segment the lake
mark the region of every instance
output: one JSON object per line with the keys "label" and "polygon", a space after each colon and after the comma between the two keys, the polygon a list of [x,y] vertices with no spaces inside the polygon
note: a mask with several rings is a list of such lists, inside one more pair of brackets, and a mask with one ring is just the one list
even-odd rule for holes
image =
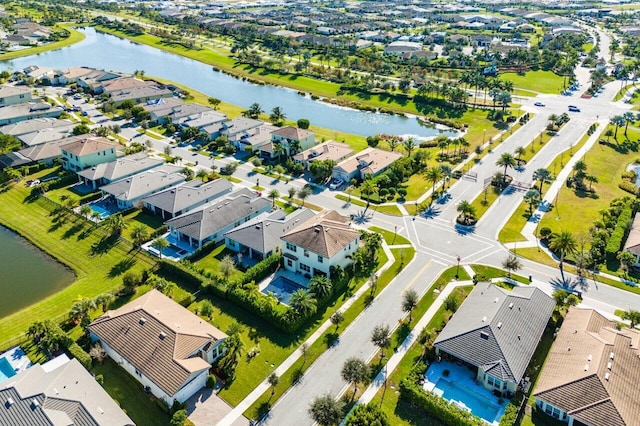
{"label": "lake", "polygon": [[326,128],[364,136],[382,133],[405,136],[413,136],[420,139],[427,138],[443,134],[450,136],[458,135],[453,131],[443,132],[436,128],[424,125],[414,118],[361,111],[332,105],[300,95],[295,91],[275,86],[253,84],[233,77],[219,71],[214,71],[211,66],[148,46],[138,44],[110,35],[97,32],[91,27],[82,30],[86,37],[83,41],[65,48],[3,62],[0,62],[0,69],[19,70],[31,65],[37,65],[61,69],[78,66],[83,66],[132,73],[136,70],[144,70],[146,75],[159,77],[177,82],[229,103],[246,108],[257,101],[267,113],[276,106],[280,106],[288,118],[294,121],[301,118],[307,118],[315,125]]}
{"label": "lake", "polygon": [[70,284],[76,279],[74,273],[44,253],[17,234],[0,225],[0,277],[0,290],[3,294],[0,298],[0,317],[6,316],[56,293]]}

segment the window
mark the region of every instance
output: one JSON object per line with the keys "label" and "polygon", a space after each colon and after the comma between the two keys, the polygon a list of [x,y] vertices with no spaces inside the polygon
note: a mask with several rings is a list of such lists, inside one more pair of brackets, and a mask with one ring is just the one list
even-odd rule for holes
{"label": "window", "polygon": [[318,254],[317,259],[319,263],[323,263],[323,257],[319,255]]}
{"label": "window", "polygon": [[498,389],[501,389],[502,385],[502,384],[501,380],[498,379],[491,376],[487,376],[487,383],[491,386]]}
{"label": "window", "polygon": [[300,269],[305,272],[310,272],[310,270],[311,270],[309,266],[301,263],[300,265]]}
{"label": "window", "polygon": [[308,250],[304,249],[303,254],[305,257],[309,257],[309,253]]}
{"label": "window", "polygon": [[297,251],[297,247],[295,245],[288,242],[286,244],[287,251],[288,250],[295,252]]}
{"label": "window", "polygon": [[291,259],[287,259],[287,264],[289,267],[293,267],[293,261]]}

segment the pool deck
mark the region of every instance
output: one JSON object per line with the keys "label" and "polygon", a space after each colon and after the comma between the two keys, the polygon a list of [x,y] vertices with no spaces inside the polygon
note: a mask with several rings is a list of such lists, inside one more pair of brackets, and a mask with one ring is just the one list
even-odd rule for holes
{"label": "pool deck", "polygon": [[12,348],[1,354],[0,353],[0,358],[5,358],[10,364],[14,369],[16,373],[23,371],[29,368],[33,365],[29,359],[24,351],[18,346]]}
{"label": "pool deck", "polygon": [[305,288],[308,288],[309,280],[299,274],[294,273],[288,270],[281,268],[261,282],[259,284],[259,291],[263,290],[275,279],[282,276],[283,277]]}
{"label": "pool deck", "polygon": [[[164,238],[170,243],[171,247],[163,250],[162,254],[162,258],[177,262],[195,250],[195,249],[185,242],[177,240],[168,232],[158,238]],[[160,257],[160,251],[152,246],[154,240],[152,240],[145,243],[140,247],[156,257]],[[176,248],[180,251],[179,252],[175,250]]]}
{"label": "pool deck", "polygon": [[[457,386],[462,387],[470,392],[488,400],[500,408],[492,421],[482,418],[489,424],[497,426],[509,401],[506,397],[501,405],[498,397],[478,383],[476,381],[476,373],[463,365],[459,365],[455,363],[447,361],[441,361],[430,365],[425,375],[425,382],[423,386],[425,390],[430,391],[442,397],[443,391],[435,387],[441,378],[453,383]],[[465,403],[465,395],[461,393],[460,398],[451,402],[459,406],[457,402],[461,402],[467,407],[473,406],[473,404]],[[449,370],[449,374],[446,378],[443,374],[445,370]]]}

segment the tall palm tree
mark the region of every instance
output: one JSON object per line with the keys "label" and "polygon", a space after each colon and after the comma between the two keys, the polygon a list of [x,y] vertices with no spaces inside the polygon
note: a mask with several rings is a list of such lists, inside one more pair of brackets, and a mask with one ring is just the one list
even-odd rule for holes
{"label": "tall palm tree", "polygon": [[513,155],[509,153],[503,153],[498,159],[495,164],[500,167],[504,167],[504,177],[505,181],[507,176],[507,169],[510,168],[514,168],[517,164],[517,162]]}
{"label": "tall palm tree", "polygon": [[330,296],[333,292],[333,284],[329,278],[320,275],[316,275],[310,280],[309,285],[309,289],[317,299],[324,299]]}
{"label": "tall palm tree", "polygon": [[309,291],[304,289],[300,289],[293,292],[289,300],[289,304],[292,309],[296,312],[303,316],[311,315],[316,312],[317,308],[317,304],[316,299],[314,299]]}
{"label": "tall palm tree", "polygon": [[368,377],[370,373],[369,367],[364,360],[356,357],[351,357],[346,360],[343,366],[341,373],[342,378],[347,382],[354,385],[354,393],[352,397],[353,398],[357,392],[357,388],[358,384],[364,382]]}
{"label": "tall palm tree", "polygon": [[279,126],[280,125],[284,122],[286,118],[286,114],[283,112],[281,107],[277,106],[273,108],[269,117],[270,121],[275,125]]}
{"label": "tall palm tree", "polygon": [[551,235],[549,244],[549,248],[560,256],[559,268],[562,276],[563,282],[564,280],[563,263],[566,255],[571,255],[577,251],[577,243],[573,235],[568,231],[560,231],[559,233],[555,233]]}
{"label": "tall palm tree", "polygon": [[402,302],[402,311],[409,313],[409,322],[413,321],[412,320],[412,312],[417,305],[420,299],[418,294],[416,290],[412,289],[408,289],[403,293]]}
{"label": "tall palm tree", "polygon": [[447,165],[440,165],[440,167],[439,168],[443,176],[443,190],[447,189],[446,183],[451,179],[452,175],[453,172],[451,167]]}
{"label": "tall palm tree", "polygon": [[89,205],[87,204],[83,204],[80,208],[79,212],[83,218],[88,219],[91,214],[92,210],[93,211]]}
{"label": "tall palm tree", "polygon": [[90,320],[89,316],[91,311],[97,307],[93,299],[83,298],[75,302],[69,312],[69,318],[71,322],[78,323],[88,323]]}
{"label": "tall palm tree", "polygon": [[225,255],[222,259],[220,263],[220,271],[224,278],[225,282],[228,282],[229,276],[233,274],[236,270],[236,264],[234,260],[230,255]]}
{"label": "tall palm tree", "polygon": [[410,157],[412,152],[418,145],[413,137],[409,137],[403,141],[403,147],[407,153],[407,157]]}
{"label": "tall palm tree", "polygon": [[502,265],[503,269],[507,270],[508,276],[508,278],[511,278],[511,274],[516,271],[522,268],[522,263],[515,255],[511,254],[508,257],[503,260]]}
{"label": "tall palm tree", "polygon": [[261,114],[265,112],[263,110],[259,103],[252,103],[248,109],[242,112],[242,115],[249,118],[258,119],[260,115]]}
{"label": "tall palm tree", "polygon": [[443,178],[443,174],[441,170],[436,167],[432,167],[428,169],[426,173],[426,180],[432,183],[432,191],[431,202],[432,204],[435,197],[435,187],[438,182]]}
{"label": "tall palm tree", "polygon": [[548,170],[544,168],[540,168],[535,171],[533,175],[533,179],[539,181],[539,187],[538,191],[542,196],[542,192],[543,184],[546,183],[550,183],[551,179],[551,172]]}
{"label": "tall palm tree", "polygon": [[611,120],[611,124],[615,126],[614,134],[614,138],[617,143],[617,133],[620,126],[625,126],[626,122],[625,118],[621,115],[615,115]]}
{"label": "tall palm tree", "polygon": [[384,354],[384,350],[391,346],[391,334],[390,329],[388,325],[384,324],[375,326],[372,332],[371,336],[371,340],[373,344],[379,348],[380,352],[380,357],[382,361]]}
{"label": "tall palm tree", "polygon": [[375,193],[378,189],[375,183],[372,179],[365,179],[362,184],[360,188],[361,193],[366,196],[367,200],[366,208],[367,207],[368,208],[370,204],[370,198],[371,194]]}
{"label": "tall palm tree", "polygon": [[298,191],[297,195],[300,199],[302,202],[302,206],[304,206],[305,200],[307,198],[311,195],[311,191],[307,186],[304,187]]}
{"label": "tall palm tree", "polygon": [[120,237],[123,230],[127,228],[127,224],[121,214],[115,214],[109,216],[105,221],[104,225],[107,231],[111,236],[115,236]]}
{"label": "tall palm tree", "polygon": [[102,293],[97,296],[94,300],[94,304],[101,307],[103,313],[106,312],[108,306],[115,301],[115,297],[113,294],[109,293]]}
{"label": "tall palm tree", "polygon": [[529,211],[530,215],[533,214],[533,207],[538,205],[540,198],[540,194],[538,190],[536,189],[532,189],[528,190],[524,197],[524,201],[529,204]]}
{"label": "tall palm tree", "polygon": [[585,162],[582,160],[578,160],[574,165],[572,171],[572,177],[575,177],[576,173],[583,173],[587,170],[587,166]]}
{"label": "tall palm tree", "polygon": [[623,114],[623,118],[625,121],[625,127],[624,134],[626,138],[627,134],[628,125],[636,121],[636,117],[635,116],[632,112],[628,111]]}
{"label": "tall palm tree", "polygon": [[470,202],[466,200],[461,200],[456,207],[456,210],[460,213],[464,222],[469,218],[474,218],[475,216],[475,209],[471,204]]}
{"label": "tall palm tree", "polygon": [[273,189],[269,192],[268,197],[272,199],[272,208],[275,208],[275,202],[278,197],[279,199],[280,194],[278,190],[277,189]]}
{"label": "tall palm tree", "polygon": [[514,150],[514,154],[517,156],[517,160],[520,160],[522,156],[526,153],[526,149],[524,147],[520,146]]}
{"label": "tall palm tree", "polygon": [[163,250],[168,247],[169,247],[169,243],[165,238],[159,237],[155,239],[154,239],[151,245],[159,251],[159,256],[161,260],[162,258]]}
{"label": "tall palm tree", "polygon": [[137,224],[131,231],[130,235],[133,242],[135,246],[140,247],[143,243],[149,239],[149,234],[146,227],[141,224]]}
{"label": "tall palm tree", "polygon": [[398,138],[395,136],[391,136],[388,140],[387,142],[391,150],[391,152],[394,152],[395,148],[398,146],[399,142]]}

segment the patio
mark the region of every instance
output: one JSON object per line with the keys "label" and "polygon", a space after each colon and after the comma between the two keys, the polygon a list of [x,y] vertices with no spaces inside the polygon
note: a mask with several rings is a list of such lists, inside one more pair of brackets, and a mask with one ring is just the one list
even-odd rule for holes
{"label": "patio", "polygon": [[17,374],[17,372],[23,371],[29,368],[33,365],[28,357],[21,347],[17,346],[8,350],[0,355],[0,358],[5,358]]}
{"label": "patio", "polygon": [[148,241],[140,247],[155,256],[178,262],[193,251],[196,249],[185,242],[178,239],[169,232],[167,232],[158,238],[164,238],[169,243],[169,247],[162,249],[162,255],[160,255],[160,251],[156,248],[152,246],[154,240]]}
{"label": "patio", "polygon": [[497,426],[509,401],[505,399],[498,398],[476,381],[476,371],[470,369],[466,366],[448,361],[441,361],[431,365],[425,375],[424,389],[433,393],[449,401],[460,408],[469,412],[482,419],[489,424]]}

